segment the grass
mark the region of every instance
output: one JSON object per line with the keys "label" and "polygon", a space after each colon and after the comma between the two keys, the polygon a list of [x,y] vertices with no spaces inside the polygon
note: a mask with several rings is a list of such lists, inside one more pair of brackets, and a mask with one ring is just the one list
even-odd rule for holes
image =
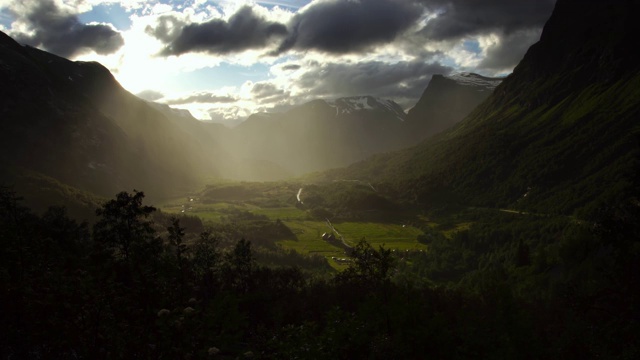
{"label": "grass", "polygon": [[[211,201],[211,191],[218,190],[214,187],[209,188],[192,201],[186,196],[169,200],[157,206],[165,212],[178,214],[183,212],[200,217],[204,223],[213,225],[227,221],[230,210],[241,210],[264,216],[273,221],[279,218],[294,234],[296,239],[275,239],[275,244],[284,249],[290,249],[302,254],[322,255],[333,268],[340,270],[348,267],[348,262],[333,260],[346,258],[345,249],[322,239],[323,233],[332,231],[324,221],[312,219],[308,212],[295,207],[290,201],[295,187],[278,184],[243,184],[246,188],[256,190],[254,198]],[[423,234],[421,230],[410,222],[403,222],[345,221],[332,224],[342,236],[346,244],[354,245],[363,238],[375,248],[379,246],[399,251],[410,250],[426,250],[427,246],[417,241],[418,235]],[[413,219],[423,223],[422,219],[416,219],[416,214],[408,214],[399,218]]]}
{"label": "grass", "polygon": [[471,226],[474,223],[470,222],[460,222],[462,223],[457,223],[452,226],[452,227],[442,231],[443,235],[448,238],[450,239],[458,232],[466,230],[469,230]]}
{"label": "grass", "polygon": [[274,220],[278,219],[283,220],[290,220],[294,219],[299,220],[306,219],[308,216],[306,212],[297,208],[293,207],[282,207],[278,208],[256,208],[251,210],[251,212],[260,215],[266,215],[269,219]]}
{"label": "grass", "polygon": [[382,223],[362,222],[342,222],[333,224],[337,231],[341,233],[346,241],[352,244],[357,243],[360,239],[365,238],[369,243],[375,247],[384,244],[386,248],[405,249],[424,249],[423,245],[418,243],[415,238],[423,232],[418,229],[408,225]]}
{"label": "grass", "polygon": [[[336,229],[344,238],[345,242],[354,245],[363,237],[375,248],[381,245],[388,249],[403,250],[426,250],[427,246],[416,241],[417,236],[422,233],[419,229],[409,226],[394,224],[363,222],[342,222],[333,224]],[[283,222],[296,234],[297,240],[282,240],[277,242],[281,247],[294,250],[302,254],[315,254],[324,256],[332,267],[338,270],[346,268],[349,263],[337,263],[332,257],[341,258],[345,257],[344,249],[335,246],[322,239],[322,233],[331,231],[324,221],[291,220]]]}

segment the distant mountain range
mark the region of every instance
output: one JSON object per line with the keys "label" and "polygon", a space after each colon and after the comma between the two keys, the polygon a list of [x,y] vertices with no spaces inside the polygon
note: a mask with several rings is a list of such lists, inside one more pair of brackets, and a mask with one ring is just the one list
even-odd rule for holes
{"label": "distant mountain range", "polygon": [[104,196],[126,189],[143,189],[152,195],[165,196],[198,186],[207,179],[222,178],[241,180],[275,180],[310,172],[342,167],[376,154],[405,148],[433,135],[458,122],[491,93],[499,79],[491,79],[468,73],[449,76],[435,76],[417,105],[407,114],[396,102],[367,96],[358,96],[309,102],[283,113],[255,114],[233,129],[214,123],[198,121],[187,111],[139,99],[121,87],[106,68],[95,62],[74,62],[34,48],[20,45],[4,33],[0,33],[0,78],[4,86],[0,90],[0,163],[2,167],[0,183],[32,183],[21,178],[26,173],[52,178],[48,182],[60,182]]}
{"label": "distant mountain range", "polygon": [[357,96],[353,97],[339,98],[333,101],[327,101],[328,105],[336,109],[336,116],[352,115],[360,112],[364,112],[364,114],[383,113],[387,114],[387,116],[395,116],[398,120],[403,121],[406,119],[406,114],[398,104],[393,101],[377,98],[370,96]]}
{"label": "distant mountain range", "polygon": [[[435,76],[417,105],[408,114],[394,101],[367,96],[344,97],[333,100],[317,100],[301,105],[283,113],[264,113],[252,115],[223,138],[216,139],[238,157],[271,164],[288,176],[346,166],[375,154],[406,148],[459,122],[490,94],[501,79],[486,78],[479,75],[466,73],[447,77]],[[259,179],[265,174],[244,174],[244,178]],[[274,178],[283,178],[283,173],[274,172]]]}
{"label": "distant mountain range", "polygon": [[244,158],[255,159],[276,163],[291,175],[298,175],[307,172],[345,166],[355,161],[361,160],[375,153],[401,148],[405,142],[403,135],[403,121],[406,115],[398,105],[391,101],[376,99],[372,97],[351,97],[330,101],[318,100],[307,103],[281,114],[254,114],[241,124],[234,128],[226,146],[232,148],[237,145],[233,152]]}
{"label": "distant mountain range", "polygon": [[[582,218],[592,218],[602,211],[624,205],[636,206],[640,192],[640,56],[629,46],[640,32],[640,24],[633,16],[639,9],[638,1],[627,1],[623,7],[601,2],[558,1],[554,13],[545,26],[540,41],[531,47],[513,73],[497,86],[487,99],[459,124],[412,149],[374,157],[343,170],[328,173],[328,179],[344,178],[393,183],[399,196],[429,207],[457,204],[468,206],[508,207],[544,213],[575,214]],[[420,103],[410,113],[408,118],[434,112],[433,108]],[[445,78],[435,77],[433,82],[444,82]]]}

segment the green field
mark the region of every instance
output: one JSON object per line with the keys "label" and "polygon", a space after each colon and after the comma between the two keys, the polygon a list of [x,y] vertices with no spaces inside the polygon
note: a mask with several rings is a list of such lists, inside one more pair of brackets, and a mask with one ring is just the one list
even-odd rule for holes
{"label": "green field", "polygon": [[[165,212],[178,214],[182,212],[200,217],[205,224],[215,225],[223,222],[231,211],[246,211],[256,215],[266,216],[270,221],[279,219],[295,234],[295,239],[279,239],[274,242],[284,249],[292,249],[302,254],[314,254],[324,256],[333,268],[340,269],[346,267],[347,262],[336,262],[333,258],[346,258],[345,249],[330,243],[322,239],[323,232],[332,232],[326,222],[311,219],[308,212],[292,206],[280,207],[263,207],[240,201],[219,202],[207,204],[201,203],[197,200],[189,201],[186,197],[167,202],[158,206]],[[417,228],[407,224],[375,222],[337,222],[332,224],[348,245],[355,245],[359,240],[365,238],[374,248],[382,245],[386,248],[400,250],[426,250],[426,245],[420,243],[415,239],[423,232]]]}

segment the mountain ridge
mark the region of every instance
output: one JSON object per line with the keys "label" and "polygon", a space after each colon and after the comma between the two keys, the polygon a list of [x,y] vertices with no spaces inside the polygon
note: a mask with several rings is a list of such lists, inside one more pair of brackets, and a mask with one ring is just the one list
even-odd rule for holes
{"label": "mountain ridge", "polygon": [[[389,155],[384,155],[353,165],[349,169],[328,174],[329,178],[357,178],[397,184],[395,190],[405,198],[430,207],[449,202],[468,205],[497,207],[502,206],[516,207],[542,213],[577,213],[582,217],[592,217],[599,209],[635,197],[640,155],[638,121],[640,114],[640,77],[638,56],[631,50],[620,45],[637,33],[638,25],[629,17],[616,18],[620,10],[605,4],[561,0],[544,30],[540,41],[532,46],[514,72],[503,81],[487,99],[459,124],[412,149]],[[618,33],[622,39],[610,43],[606,39],[615,38]],[[639,3],[635,0],[632,7],[637,8]],[[550,58],[557,62],[549,65]]]}
{"label": "mountain ridge", "polygon": [[20,45],[7,35],[2,33],[0,45],[0,78],[5,86],[0,92],[0,96],[3,100],[1,128],[2,152],[0,161],[8,168],[31,170],[56,179],[64,183],[107,196],[125,188],[142,188],[155,195],[166,194],[179,187],[196,185],[200,177],[215,173],[215,165],[204,158],[213,141],[193,140],[201,131],[200,122],[194,119],[190,124],[198,129],[189,128],[184,121],[174,122],[142,100],[127,92],[104,66],[94,62],[74,62],[34,48]]}
{"label": "mountain ridge", "polygon": [[407,113],[407,125],[414,142],[429,138],[455,125],[473,110],[489,96],[498,84],[502,82],[503,78],[492,78],[473,73],[459,73],[448,75],[434,75],[415,106]]}

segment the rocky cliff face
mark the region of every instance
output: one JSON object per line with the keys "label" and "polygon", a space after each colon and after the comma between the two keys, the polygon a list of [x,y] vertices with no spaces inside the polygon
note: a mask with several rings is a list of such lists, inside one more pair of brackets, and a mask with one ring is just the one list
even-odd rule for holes
{"label": "rocky cliff face", "polygon": [[490,78],[471,73],[462,73],[449,76],[434,75],[417,104],[408,113],[407,125],[411,138],[415,141],[423,140],[452,127],[463,119],[492,93],[496,86],[501,83],[502,78]]}

